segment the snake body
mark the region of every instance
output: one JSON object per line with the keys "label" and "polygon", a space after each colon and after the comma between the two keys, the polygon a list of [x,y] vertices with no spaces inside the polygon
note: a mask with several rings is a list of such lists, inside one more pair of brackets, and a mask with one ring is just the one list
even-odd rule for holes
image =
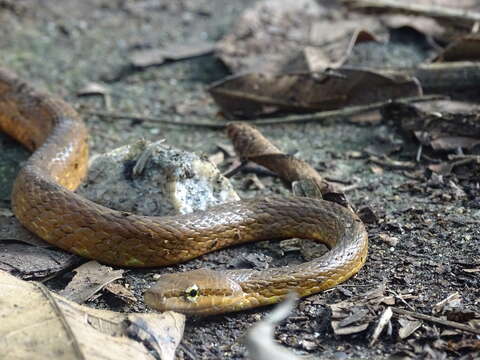
{"label": "snake body", "polygon": [[147,217],[109,209],[86,199],[73,192],[87,173],[88,153],[88,131],[76,111],[65,102],[49,94],[38,91],[6,69],[0,68],[0,129],[34,152],[19,172],[13,187],[11,200],[14,214],[25,227],[46,241],[67,251],[109,264],[133,267],[164,266],[186,261],[206,253],[232,245],[267,239],[282,239],[294,237],[310,238],[324,243],[332,250],[320,258],[298,265],[260,271],[250,270],[232,270],[220,272],[204,269],[172,274],[162,275],[157,283],[145,293],[145,303],[158,310],[175,310],[180,312],[205,315],[245,309],[281,301],[289,291],[295,290],[302,296],[313,294],[341,283],[357,272],[365,262],[368,248],[367,234],[361,220],[350,211],[334,203],[315,199],[277,197],[234,202],[191,214],[166,217]]}

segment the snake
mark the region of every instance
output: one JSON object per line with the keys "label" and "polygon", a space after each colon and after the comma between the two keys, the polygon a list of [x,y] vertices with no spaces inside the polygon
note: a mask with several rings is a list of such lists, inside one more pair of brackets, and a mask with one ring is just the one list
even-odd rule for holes
{"label": "snake", "polygon": [[296,238],[310,239],[325,244],[330,250],[322,256],[300,264],[261,270],[250,269],[214,270],[205,268],[161,275],[157,282],[144,292],[145,304],[158,311],[171,310],[191,315],[210,315],[243,310],[280,302],[292,291],[303,297],[334,287],[357,273],[367,260],[368,238],[364,224],[354,212],[333,202],[305,197],[271,196],[227,203],[185,215],[155,217],[143,216],[104,207],[73,192],[87,175],[89,154],[88,129],[76,110],[60,98],[38,89],[6,68],[0,68],[0,130],[12,137],[32,152],[19,171],[12,188],[11,205],[13,213],[23,226],[50,244],[69,252],[107,264],[128,267],[152,267],[173,265],[225,247],[257,241]]}

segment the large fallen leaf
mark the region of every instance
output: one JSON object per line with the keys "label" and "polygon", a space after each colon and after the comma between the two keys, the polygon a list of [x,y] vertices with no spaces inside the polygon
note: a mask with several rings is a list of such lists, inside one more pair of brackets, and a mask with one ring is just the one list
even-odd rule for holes
{"label": "large fallen leaf", "polygon": [[175,349],[182,337],[184,326],[184,316],[173,312],[166,312],[162,314],[122,314],[109,311],[93,309],[73,303],[47,290],[42,284],[22,281],[0,270],[0,347],[2,356],[8,354],[9,359],[54,359],[58,360],[67,359],[105,359],[120,360],[143,359],[148,360],[165,359],[173,359]]}
{"label": "large fallen leaf", "polygon": [[280,72],[288,68],[292,70],[290,62],[306,45],[322,47],[325,54],[330,58],[336,59],[343,56],[352,36],[359,28],[381,32],[384,28],[379,19],[375,17],[358,16],[354,14],[348,14],[335,2],[308,0],[280,0],[274,1],[264,0],[256,3],[244,12],[233,27],[232,32],[226,35],[217,45],[217,54],[220,58],[233,72],[256,71]]}
{"label": "large fallen leaf", "polygon": [[339,69],[332,73],[275,74],[267,73],[252,73],[231,77],[212,86],[209,91],[224,113],[228,116],[234,118],[249,118],[267,115],[277,112],[312,112],[336,109],[345,106],[358,105],[404,97],[421,95],[422,91],[417,81],[413,78],[402,76],[389,77],[369,71],[346,69]]}

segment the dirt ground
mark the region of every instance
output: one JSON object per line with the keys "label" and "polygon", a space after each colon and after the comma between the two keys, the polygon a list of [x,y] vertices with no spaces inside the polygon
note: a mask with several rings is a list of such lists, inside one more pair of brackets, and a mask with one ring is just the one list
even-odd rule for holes
{"label": "dirt ground", "polygon": [[[358,179],[358,186],[347,194],[357,208],[369,206],[378,217],[377,223],[369,225],[370,251],[366,265],[353,279],[330,291],[304,299],[289,320],[275,331],[277,338],[284,344],[323,359],[386,359],[404,348],[405,341],[384,333],[375,346],[368,346],[368,331],[348,336],[335,336],[330,327],[330,313],[327,306],[384,285],[386,295],[410,295],[401,307],[430,315],[433,305],[455,292],[461,293],[464,308],[480,312],[480,282],[478,273],[463,271],[479,265],[480,213],[478,174],[453,175],[442,182],[434,177],[410,176],[401,169],[377,169],[365,159],[350,155],[370,147],[400,146],[402,150],[394,156],[399,160],[414,160],[418,144],[399,135],[390,125],[362,126],[333,121],[326,124],[283,125],[262,128],[263,133],[286,152],[305,160],[332,179]],[[139,1],[117,0],[21,1],[0,1],[1,64],[14,70],[33,83],[65,98],[84,115],[87,110],[104,109],[100,97],[77,97],[76,93],[89,82],[105,82],[111,90],[113,111],[156,116],[171,120],[224,121],[216,117],[217,109],[205,90],[207,85],[227,75],[225,67],[211,55],[134,71],[128,68],[131,50],[181,42],[216,41],[224,34],[239,15],[253,0],[229,1],[217,0]],[[101,152],[143,138],[150,140],[167,139],[167,143],[187,150],[212,154],[217,152],[217,145],[230,143],[223,132],[211,130],[184,128],[130,120],[109,120],[83,115],[91,133],[92,152]],[[242,334],[265,314],[267,308],[252,311],[187,321],[184,339],[177,353],[178,359],[245,359],[245,350],[239,341]],[[303,261],[299,252],[290,252],[283,256],[279,245],[253,244],[209,254],[191,262],[166,269],[129,270],[125,278],[140,300],[143,289],[153,282],[151,274],[206,267],[217,269],[239,266],[233,259],[250,257],[257,252],[256,260],[241,265],[260,269],[266,261],[272,267]],[[9,187],[21,160],[29,154],[3,135],[0,139],[0,197],[3,207],[9,207]],[[258,190],[249,186],[244,173],[239,173],[231,180],[243,198],[286,192],[279,180],[268,177],[260,178],[267,188]],[[120,311],[146,311],[141,301],[131,306],[109,300],[108,296],[101,296],[90,305]],[[428,324],[413,337],[426,344],[432,344],[438,339],[443,328]],[[457,198],[452,182],[463,190],[467,195]],[[446,352],[451,359],[460,356],[461,352]],[[384,240],[396,238],[399,242],[394,246]]]}

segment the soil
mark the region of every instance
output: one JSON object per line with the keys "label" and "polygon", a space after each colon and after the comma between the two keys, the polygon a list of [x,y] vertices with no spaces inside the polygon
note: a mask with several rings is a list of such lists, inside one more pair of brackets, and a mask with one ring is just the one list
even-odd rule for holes
{"label": "soil", "polygon": [[[134,69],[129,66],[129,55],[136,49],[161,47],[170,44],[218,40],[247,6],[254,4],[253,0],[224,1],[220,0],[139,1],[115,0],[10,1],[0,1],[1,63],[35,84],[67,99],[83,116],[90,130],[92,152],[102,152],[142,138],[153,141],[165,138],[167,143],[187,150],[212,155],[218,151],[218,144],[230,143],[223,132],[203,129],[189,129],[150,122],[125,120],[109,120],[87,115],[87,111],[104,110],[102,97],[77,97],[77,92],[91,82],[103,83],[111,91],[112,109],[117,113],[132,113],[161,117],[168,120],[224,121],[217,116],[218,110],[205,90],[209,84],[228,75],[227,70],[212,54],[143,69]],[[331,330],[328,306],[385,284],[387,295],[411,294],[407,308],[431,315],[432,306],[456,291],[462,295],[464,308],[480,312],[480,283],[478,273],[464,271],[479,266],[480,222],[480,203],[478,199],[478,176],[468,173],[440,178],[427,174],[383,167],[371,163],[364,157],[352,156],[367,149],[383,149],[393,144],[401,150],[392,155],[397,160],[414,161],[418,145],[411,139],[404,138],[389,124],[366,126],[347,124],[341,120],[322,124],[284,125],[264,127],[261,131],[280,148],[309,162],[323,174],[333,179],[358,181],[358,186],[347,194],[356,208],[368,207],[378,216],[378,222],[369,225],[370,251],[366,265],[356,276],[340,287],[302,300],[290,319],[276,330],[276,336],[283,344],[324,359],[365,358],[386,359],[401,349],[404,343],[394,335],[383,334],[375,346],[368,346],[368,332],[347,336],[335,336]],[[205,267],[212,268],[279,266],[303,261],[299,252],[283,252],[279,245],[261,243],[219,251],[184,264],[165,269],[128,270],[125,280],[140,300],[133,306],[115,302],[105,295],[91,302],[91,306],[121,311],[147,311],[141,300],[141,293],[153,281],[153,274]],[[177,353],[178,359],[245,359],[245,350],[240,341],[242,334],[270,309],[266,308],[235,314],[188,320],[183,341]],[[9,188],[19,164],[29,154],[3,135],[0,139],[0,200],[8,208]],[[260,177],[266,189],[259,190],[249,185],[245,174],[239,173],[231,180],[242,197],[247,198],[276,193],[288,193],[279,180],[269,177]],[[430,344],[440,337],[441,328],[425,323],[425,329],[417,337]],[[395,246],[383,240],[393,238],[399,241]],[[461,354],[449,352],[448,356],[453,358]],[[459,196],[456,188],[461,188],[465,194]]]}

